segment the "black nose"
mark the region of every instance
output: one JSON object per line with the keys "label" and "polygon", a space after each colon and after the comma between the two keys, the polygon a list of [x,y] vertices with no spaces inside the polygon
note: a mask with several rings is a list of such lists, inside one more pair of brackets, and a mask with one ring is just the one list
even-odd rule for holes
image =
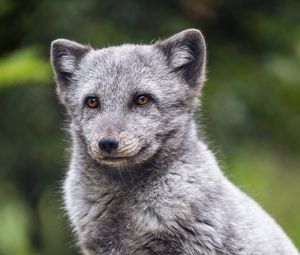
{"label": "black nose", "polygon": [[110,136],[106,136],[102,138],[101,138],[98,144],[99,148],[104,151],[108,153],[111,153],[112,151],[117,149],[118,147],[118,141],[114,138],[116,137]]}

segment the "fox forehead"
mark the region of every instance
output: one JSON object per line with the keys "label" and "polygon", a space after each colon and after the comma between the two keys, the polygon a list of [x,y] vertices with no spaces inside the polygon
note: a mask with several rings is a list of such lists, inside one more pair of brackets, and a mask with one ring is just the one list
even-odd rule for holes
{"label": "fox forehead", "polygon": [[74,82],[77,83],[78,92],[81,96],[91,94],[99,94],[101,97],[111,99],[117,96],[125,96],[129,94],[142,93],[149,93],[154,94],[158,97],[172,93],[176,93],[176,82],[174,82],[177,78],[167,67],[166,61],[163,57],[163,55],[158,53],[157,50],[150,46],[130,45],[121,45],[123,46],[111,47],[90,52],[83,59],[74,75]]}
{"label": "fox forehead", "polygon": [[151,46],[131,45],[121,45],[123,46],[118,46],[101,49],[93,51],[86,55],[81,62],[79,66],[81,70],[89,73],[93,73],[95,79],[111,78],[122,77],[120,78],[129,77],[133,77],[136,79],[144,75],[153,75],[156,70],[160,72],[166,69],[165,61],[162,54],[158,54],[158,50]]}

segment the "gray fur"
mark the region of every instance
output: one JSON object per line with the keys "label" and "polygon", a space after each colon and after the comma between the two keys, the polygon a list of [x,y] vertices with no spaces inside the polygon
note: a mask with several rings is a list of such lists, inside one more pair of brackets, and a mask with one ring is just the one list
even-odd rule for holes
{"label": "gray fur", "polygon": [[[250,198],[233,185],[222,173],[213,154],[198,136],[193,116],[198,103],[197,99],[205,78],[205,45],[204,38],[198,30],[189,29],[175,35],[164,41],[159,41],[151,45],[124,45],[96,50],[62,38],[53,42],[51,54],[53,68],[56,75],[58,96],[66,107],[71,119],[70,131],[72,138],[72,148],[70,164],[64,187],[65,206],[80,246],[85,254],[94,255],[104,254],[121,255],[133,254],[140,255],[148,254],[223,255],[295,255],[299,253],[279,226]],[[112,135],[118,138],[119,147],[110,157],[122,157],[111,159],[97,147],[98,140],[105,135]],[[146,93],[154,98],[147,106],[136,106],[133,102],[134,95]],[[83,103],[88,95],[98,96],[101,106],[96,109],[87,108]]]}

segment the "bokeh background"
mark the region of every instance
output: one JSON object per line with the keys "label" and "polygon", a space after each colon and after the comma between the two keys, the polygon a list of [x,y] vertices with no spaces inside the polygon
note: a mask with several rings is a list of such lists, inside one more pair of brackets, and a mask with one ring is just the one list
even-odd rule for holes
{"label": "bokeh background", "polygon": [[282,226],[298,247],[300,247],[300,60],[300,1],[282,0],[138,0],[65,0],[0,0],[0,210],[0,255],[30,255],[77,254],[61,207],[60,188],[67,164],[67,152],[65,148],[69,146],[63,127],[64,110],[55,97],[55,87],[49,61],[49,47],[52,40],[62,37],[101,47],[128,42],[148,43],[157,38],[162,38],[190,27],[198,28],[203,31],[208,43],[208,80],[203,92],[201,112],[198,117],[211,148],[215,151],[227,176],[258,201]]}

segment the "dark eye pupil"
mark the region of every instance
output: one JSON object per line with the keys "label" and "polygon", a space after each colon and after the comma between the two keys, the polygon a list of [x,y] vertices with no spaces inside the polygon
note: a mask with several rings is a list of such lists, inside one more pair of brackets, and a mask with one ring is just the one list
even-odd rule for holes
{"label": "dark eye pupil", "polygon": [[150,100],[148,96],[144,95],[141,95],[137,97],[136,100],[136,104],[139,105],[146,105],[149,101]]}
{"label": "dark eye pupil", "polygon": [[87,99],[87,104],[89,108],[94,108],[98,107],[98,100],[96,98],[92,97],[91,97]]}

